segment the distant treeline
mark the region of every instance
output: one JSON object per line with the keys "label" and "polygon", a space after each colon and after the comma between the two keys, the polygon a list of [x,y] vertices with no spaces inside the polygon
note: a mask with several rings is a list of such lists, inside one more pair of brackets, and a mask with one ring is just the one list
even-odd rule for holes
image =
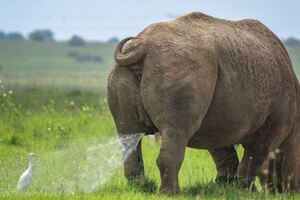
{"label": "distant treeline", "polygon": [[293,37],[291,37],[285,40],[283,40],[284,44],[288,46],[295,46],[300,47],[300,40]]}
{"label": "distant treeline", "polygon": [[[30,40],[28,41],[46,42],[55,42],[54,34],[51,30],[47,29],[37,29],[39,30],[35,30],[28,34],[28,37],[25,37],[22,33],[18,32],[8,32],[0,31],[0,41],[23,41]],[[84,46],[86,42],[83,38],[77,35],[73,35],[68,41],[68,43],[72,46]],[[112,43],[116,43],[120,40],[116,37],[112,37],[112,38],[105,42]]]}
{"label": "distant treeline", "polygon": [[[41,41],[54,42],[55,42],[54,34],[52,30],[46,29],[39,29],[33,31],[26,37],[22,34],[19,32],[11,32],[5,33],[4,31],[0,31],[0,41],[24,41],[26,40],[43,42]],[[68,41],[71,46],[84,46],[85,44],[85,40],[81,37],[77,35],[73,35]],[[283,43],[288,46],[295,46],[300,47],[300,39],[294,37],[290,37],[286,39],[282,39]],[[105,42],[112,43],[116,43],[120,40],[116,37],[112,37],[107,41]]]}

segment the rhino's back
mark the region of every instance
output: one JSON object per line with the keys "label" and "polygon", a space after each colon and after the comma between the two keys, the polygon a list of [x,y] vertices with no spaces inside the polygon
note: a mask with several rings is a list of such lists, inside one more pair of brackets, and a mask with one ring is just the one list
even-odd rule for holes
{"label": "rhino's back", "polygon": [[[156,54],[154,59],[161,61],[165,61],[165,54],[173,55],[174,64],[177,59],[179,64],[183,60],[193,63],[192,58],[189,59],[189,55],[196,54],[200,56],[204,54],[212,55],[208,59],[216,59],[219,66],[220,74],[223,78],[222,80],[229,87],[237,85],[242,86],[235,89],[241,91],[249,90],[249,96],[254,94],[274,96],[280,88],[285,87],[284,83],[289,84],[290,80],[296,80],[288,54],[278,37],[264,25],[256,20],[250,20],[232,21],[215,18],[198,12],[186,15],[170,22],[166,22],[154,24],[146,28],[146,29],[138,35],[143,38],[148,47],[150,54],[155,51],[160,53]],[[189,67],[181,66],[173,66],[173,70],[189,70]],[[278,84],[283,86],[278,88]]]}
{"label": "rhino's back", "polygon": [[[165,72],[175,71],[190,71],[192,73],[203,65],[210,59],[214,59],[218,65],[219,73],[219,81],[228,92],[237,93],[241,94],[244,98],[253,100],[253,102],[260,101],[267,104],[275,96],[281,96],[288,88],[293,88],[297,81],[290,59],[286,50],[277,36],[259,21],[249,19],[237,21],[232,21],[215,18],[201,13],[192,13],[169,22],[157,23],[149,26],[142,32],[138,35],[143,39],[149,50],[147,59],[151,60],[151,66],[145,66],[145,70],[154,75],[156,72],[151,70],[161,71],[158,63],[164,62]],[[156,67],[152,70],[154,62]],[[196,61],[197,54],[199,58]]]}

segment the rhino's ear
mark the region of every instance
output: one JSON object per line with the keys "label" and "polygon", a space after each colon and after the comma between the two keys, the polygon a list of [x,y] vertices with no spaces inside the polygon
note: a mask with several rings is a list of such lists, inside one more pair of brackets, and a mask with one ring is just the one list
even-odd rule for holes
{"label": "rhino's ear", "polygon": [[134,39],[139,39],[137,38],[133,37],[129,37],[124,39],[117,45],[114,56],[117,63],[122,66],[126,66],[130,65],[135,64],[139,61],[144,57],[146,53],[146,49],[145,49],[143,44],[142,41],[138,40],[137,42],[131,41]]}

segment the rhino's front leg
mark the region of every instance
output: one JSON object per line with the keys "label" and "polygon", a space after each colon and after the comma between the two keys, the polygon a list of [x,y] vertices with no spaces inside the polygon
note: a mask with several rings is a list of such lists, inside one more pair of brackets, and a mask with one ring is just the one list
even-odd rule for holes
{"label": "rhino's front leg", "polygon": [[236,178],[238,166],[239,162],[237,154],[235,149],[234,146],[229,146],[227,147],[226,147],[210,150],[209,151],[215,163],[217,171],[217,175],[216,182],[219,183],[229,183],[233,182]]}
{"label": "rhino's front leg", "polygon": [[162,137],[162,142],[160,151],[159,155],[157,159],[157,164],[160,170],[161,182],[160,193],[164,194],[173,195],[179,193],[180,190],[178,180],[178,173],[184,158],[185,149],[187,144],[188,139],[184,132],[179,132],[178,130],[170,129],[166,129],[161,131]]}
{"label": "rhino's front leg", "polygon": [[125,177],[126,177],[128,181],[138,181],[141,187],[143,185],[145,181],[144,174],[144,166],[143,162],[141,146],[142,140],[138,143],[136,150],[130,154],[130,155],[124,162],[124,169]]}

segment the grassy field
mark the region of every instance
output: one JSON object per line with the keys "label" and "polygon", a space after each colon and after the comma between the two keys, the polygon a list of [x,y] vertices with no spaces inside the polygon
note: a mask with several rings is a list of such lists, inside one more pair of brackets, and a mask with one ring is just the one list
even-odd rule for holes
{"label": "grassy field", "polygon": [[[110,166],[102,160],[105,156],[112,156],[115,151],[111,148],[107,148],[103,154],[95,158],[95,162],[99,163],[99,167],[104,167],[105,173],[99,175],[100,179],[108,178],[90,194],[79,190],[72,193],[68,192],[56,183],[52,184],[56,179],[67,178],[84,169],[85,162],[82,158],[88,148],[109,143],[116,135],[116,130],[111,116],[108,110],[105,96],[106,78],[112,63],[112,55],[115,44],[91,43],[81,48],[69,47],[66,43],[0,42],[0,182],[0,199],[299,199],[300,195],[271,193],[264,190],[257,192],[249,192],[233,186],[221,186],[213,182],[216,174],[212,159],[206,151],[187,149],[185,160],[180,173],[180,184],[183,192],[177,197],[166,197],[157,195],[160,180],[156,160],[160,146],[145,136],[143,140],[143,150],[147,182],[145,187],[141,188],[127,184],[123,174],[122,166],[117,162]],[[28,165],[26,156],[30,152],[36,152],[42,157],[37,168],[37,173],[29,190],[25,192],[19,192],[15,190],[18,178]],[[288,48],[297,76],[300,77],[300,48]],[[79,61],[70,55],[75,53],[81,55],[100,56],[101,60],[96,62],[90,59],[86,61]],[[239,156],[244,151],[238,146]],[[94,184],[96,180],[91,180],[90,185]]]}
{"label": "grassy field", "polygon": [[[87,45],[83,47],[70,47],[67,43],[27,42],[9,42],[1,41],[0,46],[0,79],[9,86],[49,88],[72,89],[95,90],[103,90],[105,86],[108,72],[113,62],[112,56],[115,44],[103,43],[87,43]],[[77,54],[82,57],[85,56],[100,56],[101,61],[85,60],[80,61],[76,60],[72,54]]]}

